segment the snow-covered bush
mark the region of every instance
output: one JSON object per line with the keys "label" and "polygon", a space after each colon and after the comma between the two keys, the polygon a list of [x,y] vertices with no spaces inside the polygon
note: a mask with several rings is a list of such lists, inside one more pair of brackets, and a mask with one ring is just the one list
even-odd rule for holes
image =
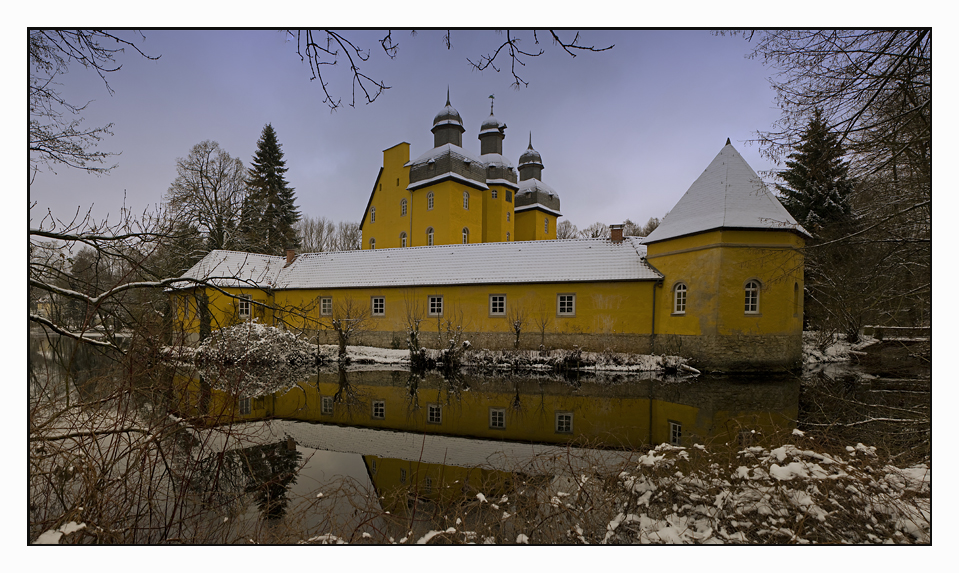
{"label": "snow-covered bush", "polygon": [[194,359],[199,363],[213,363],[226,366],[239,365],[276,365],[280,364],[301,365],[314,363],[317,357],[315,347],[300,339],[293,333],[275,327],[264,325],[254,320],[215,331],[198,346]]}

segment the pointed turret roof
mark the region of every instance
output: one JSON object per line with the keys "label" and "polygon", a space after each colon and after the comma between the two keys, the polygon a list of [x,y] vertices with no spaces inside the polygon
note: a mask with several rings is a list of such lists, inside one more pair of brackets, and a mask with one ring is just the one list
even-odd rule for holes
{"label": "pointed turret roof", "polygon": [[810,236],[787,211],[728,140],[726,145],[663,220],[644,242],[648,243],[721,228],[787,230]]}

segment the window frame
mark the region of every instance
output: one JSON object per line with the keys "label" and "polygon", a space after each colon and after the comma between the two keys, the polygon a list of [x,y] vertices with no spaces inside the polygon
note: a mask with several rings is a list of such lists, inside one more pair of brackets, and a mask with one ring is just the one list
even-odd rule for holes
{"label": "window frame", "polygon": [[[573,434],[573,412],[569,411],[558,411],[554,413],[554,427],[555,433],[562,434]],[[561,425],[561,420],[563,421]]]}
{"label": "window frame", "polygon": [[[427,305],[428,317],[442,317],[444,310],[444,295],[428,295]],[[434,313],[434,302],[437,302],[439,311]]]}
{"label": "window frame", "polygon": [[376,242],[375,238],[370,238],[369,243],[369,249],[371,250],[375,250],[376,246]]}
{"label": "window frame", "polygon": [[761,314],[761,300],[762,282],[755,278],[751,278],[745,282],[743,287],[744,299],[744,314],[754,316]]}
{"label": "window frame", "polygon": [[[503,293],[491,293],[489,296],[489,303],[488,308],[490,317],[506,317],[506,311],[507,295]],[[498,311],[494,310],[494,303],[499,303],[501,310]],[[502,299],[495,302],[493,299]]]}
{"label": "window frame", "polygon": [[332,396],[321,396],[321,410],[320,412],[322,416],[329,416],[333,415],[334,411],[334,401]]}
{"label": "window frame", "polygon": [[469,199],[470,201],[469,192],[467,191],[463,191],[463,206],[464,210],[469,210]]}
{"label": "window frame", "polygon": [[685,315],[688,298],[688,287],[684,282],[680,281],[675,284],[673,288],[673,308],[672,315]]}
{"label": "window frame", "polygon": [[251,415],[252,411],[252,402],[251,398],[247,397],[240,397],[238,404],[238,411],[239,415]]}
{"label": "window frame", "polygon": [[400,233],[400,247],[403,248],[407,247],[407,235],[405,231],[404,231]]}
{"label": "window frame", "polygon": [[469,231],[468,227],[464,227],[462,231],[463,241],[462,245],[463,244],[469,244]]}
{"label": "window frame", "polygon": [[506,193],[506,202],[512,203],[512,192],[509,190],[507,190]]}
{"label": "window frame", "polygon": [[371,407],[371,415],[372,419],[381,420],[385,420],[385,400],[373,400]]}
{"label": "window frame", "polygon": [[491,198],[493,199],[497,199],[498,197],[498,193],[496,189],[491,189]]}
{"label": "window frame", "polygon": [[[377,317],[381,317],[385,316],[385,296],[371,296],[371,316]],[[379,303],[379,313],[377,310],[377,303]]]}
{"label": "window frame", "polygon": [[435,231],[433,227],[428,227],[426,232],[427,236],[427,246],[433,246],[434,244],[434,235]]}
{"label": "window frame", "polygon": [[[556,317],[576,317],[576,293],[558,293],[557,296]],[[569,301],[571,304],[572,310],[568,312],[562,312],[563,304],[563,297],[572,297]]]}
{"label": "window frame", "polygon": [[510,222],[511,218],[511,214],[512,213],[508,212],[506,214],[506,222]]}
{"label": "window frame", "polygon": [[682,425],[680,422],[673,420],[667,420],[669,432],[668,441],[669,445],[682,446]]}
{"label": "window frame", "polygon": [[371,223],[375,223],[375,219],[376,209],[375,207],[371,207],[370,212],[370,218],[369,222]]}
{"label": "window frame", "polygon": [[317,296],[318,302],[319,316],[332,316],[333,306],[332,300],[333,296]]}
{"label": "window frame", "polygon": [[505,418],[506,408],[501,408],[489,407],[489,428],[497,430],[505,430]]}
{"label": "window frame", "polygon": [[407,201],[404,197],[400,202],[401,217],[403,217],[407,215],[408,207],[408,203]]}
{"label": "window frame", "polygon": [[547,235],[549,234],[549,221],[548,217],[544,217],[544,234]]}
{"label": "window frame", "polygon": [[432,403],[428,404],[427,413],[427,424],[442,424],[442,405],[440,404]]}
{"label": "window frame", "polygon": [[[250,319],[252,316],[252,295],[240,294],[238,297],[238,306],[237,311],[239,319]],[[187,314],[189,309],[189,303],[187,299],[186,304]]]}
{"label": "window frame", "polygon": [[507,232],[506,235],[506,242],[510,242],[511,240],[510,236],[510,232]]}
{"label": "window frame", "polygon": [[431,190],[427,195],[427,209],[429,210],[433,210],[434,206],[434,194]]}

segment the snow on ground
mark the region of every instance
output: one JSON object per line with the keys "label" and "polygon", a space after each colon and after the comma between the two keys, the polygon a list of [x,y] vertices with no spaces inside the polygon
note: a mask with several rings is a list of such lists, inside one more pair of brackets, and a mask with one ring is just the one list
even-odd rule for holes
{"label": "snow on ground", "polygon": [[853,355],[878,342],[875,338],[868,336],[862,336],[860,342],[853,344],[848,343],[844,339],[834,335],[826,344],[820,344],[820,335],[815,332],[804,331],[803,336],[803,360],[805,364],[812,364],[842,362],[849,361]]}

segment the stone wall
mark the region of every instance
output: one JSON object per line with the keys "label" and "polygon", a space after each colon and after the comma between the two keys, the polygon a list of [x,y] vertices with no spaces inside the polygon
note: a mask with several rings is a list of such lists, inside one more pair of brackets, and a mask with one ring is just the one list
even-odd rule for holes
{"label": "stone wall", "polygon": [[802,359],[802,334],[788,335],[680,335],[658,334],[654,344],[654,353],[677,355],[691,358],[695,367],[708,371],[743,372],[758,371],[791,370],[801,367]]}

